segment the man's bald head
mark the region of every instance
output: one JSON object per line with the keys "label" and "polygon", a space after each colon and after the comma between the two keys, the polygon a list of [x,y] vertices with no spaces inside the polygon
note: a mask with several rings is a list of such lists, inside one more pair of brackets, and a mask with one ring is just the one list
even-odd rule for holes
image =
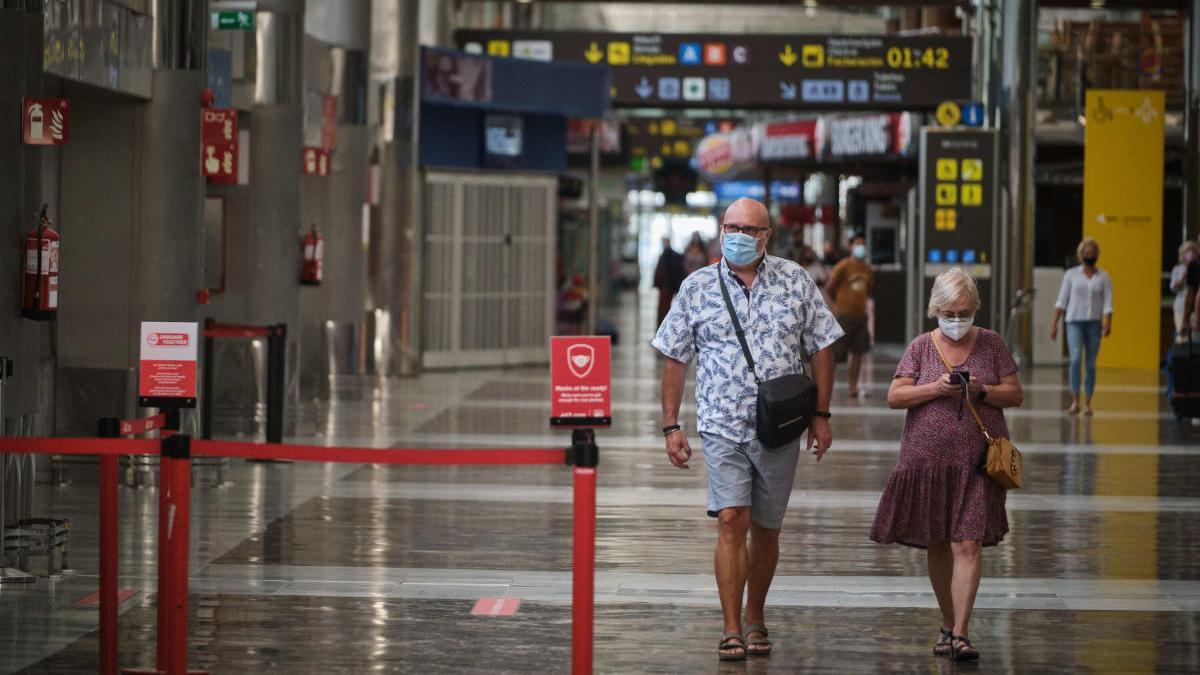
{"label": "man's bald head", "polygon": [[732,203],[726,210],[721,224],[752,225],[758,227],[770,227],[770,218],[767,208],[759,201],[749,198],[740,198]]}

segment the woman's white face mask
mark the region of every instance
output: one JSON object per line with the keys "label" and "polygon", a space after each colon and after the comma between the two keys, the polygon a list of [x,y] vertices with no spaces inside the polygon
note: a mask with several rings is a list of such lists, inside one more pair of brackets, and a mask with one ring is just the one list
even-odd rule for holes
{"label": "woman's white face mask", "polygon": [[939,327],[944,335],[950,339],[957,342],[967,335],[973,324],[973,316],[958,318],[948,318],[939,316],[938,321]]}

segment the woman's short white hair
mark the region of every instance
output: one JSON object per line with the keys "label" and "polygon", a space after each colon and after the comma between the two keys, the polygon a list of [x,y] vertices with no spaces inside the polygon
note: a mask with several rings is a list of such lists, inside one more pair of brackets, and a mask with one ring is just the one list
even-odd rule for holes
{"label": "woman's short white hair", "polygon": [[935,318],[942,311],[964,298],[969,301],[972,311],[978,311],[981,305],[980,295],[975,281],[973,277],[959,268],[955,267],[937,276],[932,288],[927,313],[928,318]]}

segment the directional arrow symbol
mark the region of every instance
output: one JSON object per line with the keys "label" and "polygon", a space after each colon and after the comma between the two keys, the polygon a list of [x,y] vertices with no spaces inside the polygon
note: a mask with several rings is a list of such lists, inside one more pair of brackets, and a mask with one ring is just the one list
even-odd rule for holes
{"label": "directional arrow symbol", "polygon": [[654,93],[654,88],[646,77],[642,77],[639,84],[635,89],[636,93],[643,99],[649,98]]}
{"label": "directional arrow symbol", "polygon": [[594,64],[599,62],[604,57],[604,53],[598,46],[597,42],[592,42],[589,49],[584,54],[588,61]]}
{"label": "directional arrow symbol", "polygon": [[797,96],[797,86],[793,83],[783,81],[779,81],[781,99],[787,100],[795,100]]}
{"label": "directional arrow symbol", "polygon": [[790,67],[796,63],[799,57],[799,55],[795,52],[790,44],[786,44],[784,51],[779,54],[780,61],[786,66]]}

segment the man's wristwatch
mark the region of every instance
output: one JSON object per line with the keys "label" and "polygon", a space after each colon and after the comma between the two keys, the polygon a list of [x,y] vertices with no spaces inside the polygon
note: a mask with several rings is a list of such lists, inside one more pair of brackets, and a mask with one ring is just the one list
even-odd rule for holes
{"label": "man's wristwatch", "polygon": [[676,431],[681,431],[682,429],[681,425],[675,424],[663,427],[662,430],[664,437],[668,436]]}
{"label": "man's wristwatch", "polygon": [[829,419],[832,417],[831,413],[827,411],[814,411],[813,414],[814,417],[819,417]]}

